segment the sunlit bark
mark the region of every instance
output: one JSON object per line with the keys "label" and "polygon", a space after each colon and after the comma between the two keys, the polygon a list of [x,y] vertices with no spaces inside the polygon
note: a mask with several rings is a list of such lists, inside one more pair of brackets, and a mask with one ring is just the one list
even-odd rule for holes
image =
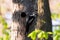
{"label": "sunlit bark", "polygon": [[[49,0],[38,0],[38,13],[37,24],[35,29],[39,29],[44,30],[42,31],[52,32],[52,28],[51,15],[49,5]],[[49,36],[48,40],[52,40],[52,38],[53,37]]]}

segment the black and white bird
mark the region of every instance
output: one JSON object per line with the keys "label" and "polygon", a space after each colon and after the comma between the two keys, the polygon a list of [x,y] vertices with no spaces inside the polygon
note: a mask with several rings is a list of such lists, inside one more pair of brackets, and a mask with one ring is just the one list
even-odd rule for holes
{"label": "black and white bird", "polygon": [[29,28],[33,23],[34,25],[34,23],[36,20],[37,15],[33,13],[32,15],[29,15],[26,21],[26,31],[28,34]]}

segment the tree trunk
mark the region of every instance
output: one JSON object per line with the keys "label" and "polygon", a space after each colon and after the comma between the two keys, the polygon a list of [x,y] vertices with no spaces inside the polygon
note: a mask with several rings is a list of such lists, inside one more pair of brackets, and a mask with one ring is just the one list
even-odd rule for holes
{"label": "tree trunk", "polygon": [[[44,31],[51,32],[52,32],[52,28],[51,15],[49,5],[49,0],[38,0],[38,13],[37,24],[35,29],[40,29]],[[53,40],[50,34],[48,40]]]}
{"label": "tree trunk", "polygon": [[[37,0],[24,0],[20,2],[21,4],[23,4],[24,8],[22,11],[20,10],[20,12],[19,11],[13,14],[13,22],[15,25],[18,25],[16,27],[18,27],[19,30],[18,31],[17,34],[18,36],[17,36],[17,40],[31,40],[30,38],[28,38],[25,33],[26,33],[26,28],[29,28],[27,34],[28,34],[33,31],[34,29],[40,29],[48,32],[49,31],[52,32],[51,13],[50,14],[49,3],[48,0],[38,0],[38,4],[37,4]],[[37,8],[38,8],[38,16],[37,17],[36,16],[34,22],[32,23],[30,26],[26,27],[26,19],[28,19],[30,15],[35,14],[37,13]],[[24,12],[27,15],[26,17],[21,17],[22,12]],[[52,40],[52,38],[49,36],[49,39],[48,40]],[[36,18],[37,18],[37,24],[35,23],[36,22]],[[38,5],[38,7],[37,6]],[[32,24],[34,24],[32,25]],[[17,3],[17,2],[16,3]],[[18,3],[19,4],[19,3]],[[15,23],[16,23],[16,24]],[[36,25],[35,24],[36,24]],[[35,25],[35,26],[34,26]],[[26,37],[25,37],[26,36]],[[21,39],[22,38],[22,39]]]}
{"label": "tree trunk", "polygon": [[[20,9],[17,11],[15,10],[14,14],[13,14],[13,25],[14,25],[14,27],[16,27],[16,30],[18,29],[18,31],[16,31],[17,34],[18,36],[15,36],[16,38],[15,40],[32,40],[26,36],[36,28],[34,27],[35,26],[28,23],[28,24],[26,24],[26,20],[29,19],[30,15],[36,14],[35,10],[34,10],[34,8],[36,5],[35,5],[35,0],[22,0],[22,1],[19,1],[19,0],[13,0],[13,3],[18,4],[18,6],[20,6],[23,5],[23,9],[21,10],[21,8],[19,7]],[[34,22],[32,24],[35,24],[35,19]],[[23,15],[26,14],[26,16]],[[29,30],[27,31],[27,30]],[[35,6],[34,5],[35,5]],[[35,9],[36,9],[36,8]],[[27,21],[28,22],[28,21]],[[14,29],[13,29],[14,30]],[[15,32],[14,32],[15,33]]]}

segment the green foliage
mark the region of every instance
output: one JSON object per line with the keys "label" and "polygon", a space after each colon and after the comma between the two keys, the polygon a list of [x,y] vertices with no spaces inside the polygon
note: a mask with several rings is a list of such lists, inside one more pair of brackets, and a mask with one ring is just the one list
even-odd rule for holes
{"label": "green foliage", "polygon": [[42,40],[43,38],[48,39],[48,34],[46,32],[42,31],[38,34],[38,38],[40,38]]}
{"label": "green foliage", "polygon": [[53,32],[54,36],[53,39],[55,40],[59,40],[60,36],[60,30],[55,30],[54,34]]}
{"label": "green foliage", "polygon": [[30,36],[32,40],[35,40],[36,38],[36,36],[41,40],[44,38],[47,40],[48,38],[48,34],[52,34],[52,32],[45,32],[41,30],[36,30],[32,32],[28,35],[29,38]]}
{"label": "green foliage", "polygon": [[[32,38],[32,40],[33,40],[37,39],[36,38],[37,33],[34,31],[32,33],[27,36]],[[32,35],[32,36],[31,37],[31,35]]]}
{"label": "green foliage", "polygon": [[54,40],[60,40],[59,37],[60,39],[60,30],[57,30],[53,32],[45,32],[41,30],[36,30],[32,32],[28,35],[29,38],[30,36],[32,40],[36,40],[36,36],[37,37],[41,40],[43,40],[44,37],[46,40],[48,39],[48,37],[49,34],[54,34],[53,37]]}
{"label": "green foliage", "polygon": [[35,40],[37,35],[41,30],[36,30],[34,31],[27,36],[30,37],[33,39],[31,40]]}
{"label": "green foliage", "polygon": [[2,23],[3,27],[2,32],[4,36],[2,37],[0,37],[0,40],[9,40],[10,39],[10,35],[9,34],[10,30],[6,29],[8,28],[8,26],[6,22],[2,16],[0,16],[0,23]]}
{"label": "green foliage", "polygon": [[[53,39],[56,40],[60,40],[59,37],[60,39],[60,30],[55,30],[53,33]],[[60,13],[52,13],[52,17],[51,15],[52,20],[60,19]],[[60,26],[59,27],[60,29]]]}
{"label": "green foliage", "polygon": [[2,36],[1,38],[0,36],[0,40],[3,40]]}
{"label": "green foliage", "polygon": [[57,13],[52,13],[51,17],[54,21],[56,18],[60,19],[60,13],[55,14]]}

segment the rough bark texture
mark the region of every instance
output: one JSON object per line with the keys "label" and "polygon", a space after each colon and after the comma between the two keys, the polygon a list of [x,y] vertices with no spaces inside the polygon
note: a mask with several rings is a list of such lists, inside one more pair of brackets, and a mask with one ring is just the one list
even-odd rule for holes
{"label": "rough bark texture", "polygon": [[[16,14],[16,10],[13,15],[13,22],[16,23],[15,25],[17,28],[17,36],[16,40],[24,40],[25,38],[25,29],[26,31],[25,25],[26,21],[24,20],[26,20],[24,16],[24,18],[21,17],[21,12],[19,11],[18,10]],[[18,26],[16,26],[16,25],[17,25]]]}
{"label": "rough bark texture", "polygon": [[[44,31],[51,32],[52,32],[52,24],[51,19],[51,15],[49,7],[49,0],[38,0],[38,13],[37,24],[36,29],[40,29]],[[50,34],[48,40],[53,40]]]}
{"label": "rough bark texture", "polygon": [[[35,23],[36,20],[34,20],[33,24],[32,22],[33,25],[31,25],[27,27],[26,26],[26,19],[28,19],[30,15],[36,14],[37,10],[36,12],[36,8],[37,8],[35,4],[35,0],[22,0],[22,2],[21,0],[19,4],[18,1],[16,2],[18,5],[23,4],[24,8],[22,11],[20,10],[16,12],[17,11],[14,12],[13,17],[13,24],[16,23],[16,26],[18,23],[18,26],[15,27],[18,27],[19,31],[18,29],[17,34],[18,35],[16,39],[17,40],[32,40],[26,36],[36,28],[34,27]],[[26,13],[26,17],[21,17],[22,12]],[[28,30],[27,34],[25,34],[26,32],[26,28],[28,28]],[[15,3],[15,2],[14,1],[14,3]],[[34,7],[35,7],[35,8],[34,9]]]}
{"label": "rough bark texture", "polygon": [[[48,30],[52,31],[52,23],[51,23],[51,13],[50,13],[50,9],[49,9],[49,1],[48,0],[38,0],[38,19],[37,19],[37,27],[38,29],[43,27],[43,25],[46,25],[46,27],[44,26],[43,31],[45,29],[47,32]],[[48,27],[49,29],[45,29],[46,28]],[[39,24],[41,24],[39,25]],[[39,26],[39,28],[38,27]],[[49,27],[51,27],[49,28]],[[39,20],[38,20],[39,19]],[[42,27],[41,26],[42,26]],[[50,28],[51,28],[51,29]]]}
{"label": "rough bark texture", "polygon": [[[13,21],[18,23],[19,24],[18,27],[19,27],[18,36],[17,40],[31,40],[31,39],[27,37],[25,33],[26,33],[26,27],[25,22],[26,24],[26,18],[28,18],[30,14],[31,16],[34,12],[34,14],[37,13],[37,8],[38,8],[38,13],[37,24],[34,28],[34,26],[36,23],[35,24],[36,20],[33,22],[33,25],[28,26],[29,28],[28,34],[34,30],[35,29],[40,29],[46,31],[52,31],[52,27],[51,18],[51,13],[50,12],[48,0],[26,0],[22,0],[24,1],[19,2],[24,5],[24,9],[26,9],[21,11],[17,13],[14,13],[13,16]],[[21,18],[21,14],[20,16],[21,12],[24,12],[28,15],[26,16],[27,17]],[[52,40],[52,39],[49,35],[49,39],[47,40]],[[23,38],[24,39],[19,39],[19,38]],[[37,1],[38,1],[38,4],[37,5]],[[19,35],[20,35],[20,36],[19,37]],[[26,37],[25,38],[25,36],[26,36]],[[37,6],[39,7],[36,6],[39,5]]]}

